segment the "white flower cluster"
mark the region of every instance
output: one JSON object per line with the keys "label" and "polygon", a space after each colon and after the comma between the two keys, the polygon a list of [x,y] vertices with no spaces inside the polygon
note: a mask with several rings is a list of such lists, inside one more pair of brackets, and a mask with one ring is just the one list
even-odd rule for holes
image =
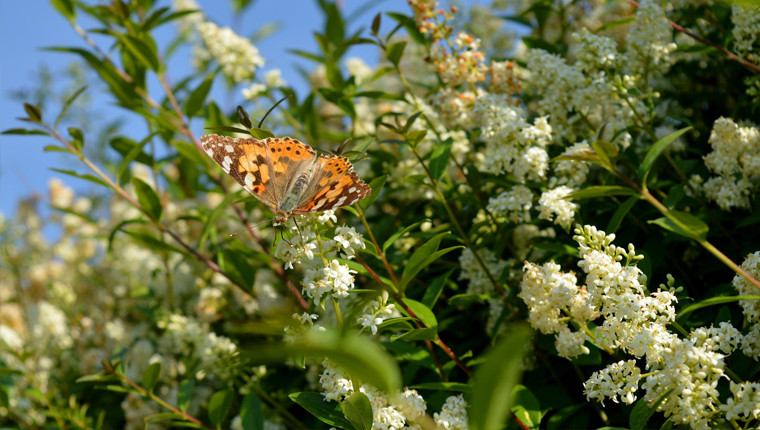
{"label": "white flower cluster", "polygon": [[715,201],[723,210],[729,210],[734,207],[743,208],[750,208],[750,194],[758,189],[760,185],[760,130],[752,125],[739,126],[730,119],[721,117],[714,124],[709,140],[713,150],[704,157],[705,165],[713,172],[718,175],[709,179],[702,185],[707,197]]}
{"label": "white flower cluster", "polygon": [[495,216],[505,216],[510,222],[517,223],[525,223],[530,222],[531,218],[530,210],[533,204],[533,192],[527,187],[523,185],[515,185],[508,191],[504,191],[497,196],[490,198],[488,203],[487,208]]}
{"label": "white flower cluster", "polygon": [[731,20],[733,24],[732,33],[734,37],[734,44],[735,52],[741,57],[756,64],[760,63],[760,55],[758,55],[758,48],[757,43],[759,39],[760,31],[760,9],[757,5],[753,6],[737,3],[732,5],[732,11]]}
{"label": "white flower cluster", "polygon": [[[494,292],[494,288],[492,283],[478,262],[472,250],[467,247],[462,253],[459,259],[461,270],[459,280],[469,280],[467,294],[488,294]],[[476,251],[491,274],[497,279],[509,263],[496,257],[493,252],[488,249],[480,249]]]}
{"label": "white flower cluster", "polygon": [[537,117],[532,125],[526,121],[527,112],[522,108],[511,104],[504,95],[496,94],[485,94],[476,98],[472,111],[473,116],[477,118],[481,127],[482,137],[486,144],[481,168],[485,171],[496,174],[513,174],[517,182],[522,183],[526,181],[543,179],[548,168],[548,155],[545,149],[552,139],[552,129],[548,122],[546,117]]}
{"label": "white flower cluster", "polygon": [[366,313],[358,317],[357,322],[364,327],[369,327],[373,335],[377,334],[378,325],[382,323],[386,319],[392,316],[395,310],[395,304],[387,304],[388,296],[387,291],[383,291],[377,298],[377,299],[370,302],[365,308]]}
{"label": "white flower cluster", "polygon": [[538,202],[539,216],[540,219],[553,220],[554,223],[559,225],[566,229],[570,227],[575,215],[575,212],[579,206],[567,198],[573,189],[563,185],[557,187],[543,192]]}
{"label": "white flower cluster", "polygon": [[[357,389],[368,397],[373,411],[373,429],[380,430],[400,430],[404,428],[419,429],[417,421],[424,416],[427,409],[426,401],[414,390],[406,389],[406,390],[388,395],[369,385],[362,385]],[[325,400],[341,402],[356,390],[351,380],[342,369],[325,360],[322,364],[325,368],[319,379],[322,394]],[[453,396],[446,400],[439,418],[439,414],[435,414],[436,423],[440,428],[449,429],[467,429],[467,418],[464,402],[460,395],[456,400]]]}
{"label": "white flower cluster", "polygon": [[220,65],[224,74],[237,83],[252,79],[256,70],[264,65],[264,60],[260,55],[258,50],[249,40],[238,35],[229,28],[221,28],[208,20],[198,25],[198,30],[208,52]]}
{"label": "white flower cluster", "polygon": [[324,267],[318,266],[307,271],[304,277],[303,286],[303,292],[313,300],[314,304],[321,305],[328,295],[338,299],[347,297],[350,290],[354,288],[354,275],[357,271],[351,270],[347,265],[341,264],[338,260],[333,259]]}
{"label": "white flower cluster", "polygon": [[[657,409],[678,424],[685,424],[698,429],[710,429],[723,413],[739,420],[756,420],[760,413],[756,383],[731,383],[732,396],[724,404],[719,400],[718,383],[724,377],[725,357],[741,347],[758,355],[758,323],[745,337],[729,323],[721,323],[718,327],[696,328],[686,340],[669,331],[667,327],[675,318],[674,278],[668,276],[668,285],[648,294],[645,288],[646,278],[634,263],[641,258],[630,244],[627,250],[611,244],[615,237],[589,226],[575,229],[581,260],[578,264],[585,274],[585,285],[579,287],[574,273],[563,273],[558,265],[550,262],[541,266],[526,262],[519,296],[529,308],[529,323],[543,333],[555,333],[558,355],[570,358],[590,351],[583,343],[590,341],[610,351],[616,349],[644,361],[647,370],[644,375],[634,359],[618,361],[595,373],[584,383],[584,391],[588,399],[621,401],[629,405],[636,400],[639,387],[644,391],[643,399],[651,404],[663,398]],[[760,252],[747,257],[744,268],[754,276],[760,275]],[[596,332],[586,329],[592,321],[596,323]],[[749,284],[741,287],[754,292]]]}
{"label": "white flower cluster", "polygon": [[671,54],[676,50],[677,46],[673,41],[673,30],[663,10],[655,0],[645,0],[640,2],[640,5],[636,12],[636,18],[629,32],[627,39],[628,47],[627,52],[628,66],[632,74],[640,76],[651,72],[665,73],[674,62],[674,58]]}
{"label": "white flower cluster", "polygon": [[[744,300],[739,302],[742,307],[744,315],[748,321],[756,326],[760,326],[760,301],[756,300]],[[743,270],[756,279],[760,279],[760,250],[746,256],[741,266]],[[745,295],[749,296],[758,294],[757,287],[742,276],[738,274],[733,277],[732,283],[733,287],[738,291],[739,295]],[[751,355],[756,357],[760,356],[760,350]]]}

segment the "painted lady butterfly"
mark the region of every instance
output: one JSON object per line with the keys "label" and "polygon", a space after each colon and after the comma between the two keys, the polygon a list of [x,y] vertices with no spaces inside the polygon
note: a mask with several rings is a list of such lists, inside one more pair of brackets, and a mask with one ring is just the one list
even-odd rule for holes
{"label": "painted lady butterfly", "polygon": [[312,213],[351,205],[369,195],[372,189],[353,170],[353,166],[347,158],[331,154],[318,156],[315,150],[308,145],[288,137],[259,139],[251,138],[235,138],[209,134],[201,137],[202,146],[208,155],[227,173],[258,199],[275,211],[274,226],[283,225],[291,215]]}

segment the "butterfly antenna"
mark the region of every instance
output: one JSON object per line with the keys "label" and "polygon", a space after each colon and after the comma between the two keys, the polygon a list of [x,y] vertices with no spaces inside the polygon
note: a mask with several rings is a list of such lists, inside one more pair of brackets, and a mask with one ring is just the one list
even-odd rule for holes
{"label": "butterfly antenna", "polygon": [[295,217],[294,216],[293,220],[296,227],[299,233],[300,238],[301,240],[301,244],[303,248],[304,252],[306,252],[307,251],[302,232]]}
{"label": "butterfly antenna", "polygon": [[270,113],[281,103],[292,96],[293,95],[287,95],[279,100],[266,112],[264,116],[261,120],[258,125],[258,128],[261,128],[265,120]]}

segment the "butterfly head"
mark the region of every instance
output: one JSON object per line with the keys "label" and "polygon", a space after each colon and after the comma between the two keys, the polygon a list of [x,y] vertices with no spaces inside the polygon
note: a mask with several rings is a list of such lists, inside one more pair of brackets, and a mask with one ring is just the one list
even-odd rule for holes
{"label": "butterfly head", "polygon": [[273,224],[273,226],[278,226],[283,225],[288,221],[290,214],[287,213],[280,210],[278,210],[274,217]]}

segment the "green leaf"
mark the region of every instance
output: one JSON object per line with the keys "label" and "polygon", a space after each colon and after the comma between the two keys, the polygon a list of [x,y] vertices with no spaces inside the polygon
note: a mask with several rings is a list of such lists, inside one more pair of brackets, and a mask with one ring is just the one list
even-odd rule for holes
{"label": "green leaf", "polygon": [[41,122],[42,118],[41,117],[41,112],[38,106],[27,103],[24,103],[23,106],[28,116],[28,120],[32,122]]}
{"label": "green leaf", "polygon": [[709,229],[708,225],[703,221],[695,216],[685,212],[670,210],[666,212],[666,217],[662,217],[648,222],[658,225],[664,229],[683,236],[700,241],[704,241]]}
{"label": "green leaf", "polygon": [[451,137],[436,145],[432,151],[430,157],[429,166],[428,166],[433,179],[439,179],[445,170],[448,164],[452,146],[453,140]]}
{"label": "green leaf", "polygon": [[688,305],[682,308],[678,313],[677,319],[682,319],[686,315],[695,311],[706,307],[730,303],[733,303],[744,300],[760,300],[760,296],[721,296],[717,297],[712,297],[693,304]]}
{"label": "green leaf", "polygon": [[534,394],[526,387],[518,383],[514,388],[511,394],[513,405],[511,409],[512,413],[519,418],[521,422],[529,428],[538,428],[541,421],[542,416],[540,404]]}
{"label": "green leaf", "polygon": [[402,292],[408,284],[418,273],[440,257],[455,249],[463,248],[463,246],[456,246],[437,251],[439,245],[442,239],[450,234],[446,232],[436,235],[427,242],[416,249],[405,266],[401,279],[399,287]]}
{"label": "green leaf", "polygon": [[212,87],[214,75],[211,74],[196,88],[190,93],[184,106],[184,112],[188,117],[192,117],[200,111]]}
{"label": "green leaf", "polygon": [[150,141],[153,136],[150,135],[138,144],[128,139],[113,139],[111,142],[112,146],[115,144],[120,144],[133,145],[124,156],[118,168],[116,176],[117,182],[121,183],[124,179],[123,176],[129,171],[128,169],[130,164],[133,160],[143,158],[144,161],[147,157],[147,160],[150,164],[153,160],[146,154],[142,150],[146,144]]}
{"label": "green leaf", "polygon": [[147,68],[157,72],[160,67],[160,63],[156,49],[155,43],[149,39],[147,35],[143,33],[144,39],[129,35],[123,34],[116,35],[117,37],[127,50],[131,54]]}
{"label": "green leaf", "polygon": [[84,142],[84,137],[81,129],[75,128],[76,127],[71,127],[67,129],[71,138],[70,144],[78,151],[81,152],[83,148]]}
{"label": "green leaf", "polygon": [[220,253],[218,257],[220,268],[232,278],[238,285],[243,287],[248,291],[252,291],[253,284],[255,280],[255,269],[249,260],[248,256],[243,253],[233,249],[225,248]]}
{"label": "green leaf", "polygon": [[195,379],[191,377],[182,381],[179,385],[177,395],[177,406],[180,410],[184,412],[187,408],[192,398],[193,391],[195,386]]}
{"label": "green leaf", "polygon": [[141,383],[142,381],[142,387],[147,390],[151,391],[160,378],[161,368],[161,362],[154,362],[147,367],[142,376]]}
{"label": "green leaf", "polygon": [[571,193],[564,198],[571,200],[579,200],[583,199],[600,197],[620,195],[638,196],[638,193],[632,188],[621,186],[590,186]]}
{"label": "green leaf", "polygon": [[97,373],[83,376],[76,379],[76,383],[91,382],[98,382],[113,381],[118,379],[115,375],[109,374],[102,372]]}
{"label": "green leaf", "polygon": [[424,139],[427,134],[428,129],[417,130],[409,131],[406,135],[406,141],[413,147],[420,143]]}
{"label": "green leaf", "polygon": [[593,32],[596,34],[615,28],[619,26],[626,25],[635,21],[637,19],[634,17],[625,18],[605,23],[595,30]]}
{"label": "green leaf", "polygon": [[205,222],[200,235],[198,249],[205,249],[206,240],[214,229],[216,221],[222,216],[227,209],[238,197],[238,193],[228,193],[222,202],[217,205],[209,214]]}
{"label": "green leaf", "polygon": [[237,111],[239,122],[245,127],[249,129],[254,127],[253,126],[249,115],[247,112],[242,106],[238,105],[237,107]]}
{"label": "green leaf", "polygon": [[592,149],[594,150],[595,154],[599,156],[602,162],[600,165],[602,167],[611,172],[615,163],[613,160],[617,157],[618,153],[618,149],[613,145],[609,142],[605,140],[598,139],[591,143]]}
{"label": "green leaf", "polygon": [[319,393],[315,392],[298,392],[292,393],[288,396],[291,400],[299,405],[321,421],[328,425],[344,429],[353,429],[352,425],[344,416],[340,404],[334,401],[325,401],[324,397]]}
{"label": "green leaf", "polygon": [[356,391],[346,398],[341,405],[342,410],[345,416],[356,430],[371,430],[373,425],[373,413],[372,406],[368,397],[363,393],[359,391]]}
{"label": "green leaf", "polygon": [[131,180],[137,196],[138,202],[150,217],[155,220],[160,220],[162,213],[162,209],[160,199],[157,193],[152,187],[142,180],[136,177]]}
{"label": "green leaf", "polygon": [[75,18],[76,14],[75,11],[74,6],[71,0],[51,0],[51,3],[56,10],[68,20],[71,21]]}
{"label": "green leaf", "polygon": [[9,406],[9,396],[4,386],[0,386],[0,407],[8,408]]}
{"label": "green leaf", "polygon": [[221,132],[239,133],[246,134],[250,134],[249,130],[237,127],[227,126],[212,126],[208,127],[204,127],[205,130]]}
{"label": "green leaf", "polygon": [[274,137],[274,134],[270,131],[266,129],[260,128],[253,128],[249,131],[253,137],[257,139],[264,139],[272,137]]}
{"label": "green leaf", "polygon": [[421,221],[410,225],[401,230],[398,231],[390,236],[385,242],[382,247],[382,253],[386,253],[387,249],[399,238],[409,231],[415,228],[423,222]]}
{"label": "green leaf", "polygon": [[623,219],[639,199],[637,196],[630,197],[617,208],[613,215],[610,219],[606,228],[604,231],[608,233],[613,233],[617,231],[621,224]]}
{"label": "green leaf", "polygon": [[411,386],[409,387],[413,389],[428,390],[445,391],[468,392],[472,389],[471,385],[462,383],[452,382],[430,382],[426,383],[422,383]]}
{"label": "green leaf", "polygon": [[377,345],[366,337],[353,333],[342,334],[336,330],[329,330],[324,332],[310,331],[300,338],[291,346],[280,346],[279,350],[296,354],[312,354],[319,357],[325,357],[344,369],[352,376],[363,383],[367,383],[385,392],[392,392],[399,389],[401,385],[401,376],[395,360]]}
{"label": "green leaf", "polygon": [[55,168],[50,168],[50,170],[60,173],[64,174],[89,181],[102,186],[108,186],[106,182],[105,182],[99,178],[89,174],[80,174],[71,170],[67,170]]}
{"label": "green leaf", "polygon": [[436,328],[427,327],[425,328],[413,329],[399,335],[392,335],[390,338],[391,342],[395,342],[400,340],[407,341],[417,341],[421,340],[434,341],[438,336]]}
{"label": "green leaf", "polygon": [[426,306],[422,303],[408,298],[404,298],[403,302],[414,314],[426,327],[431,328],[436,328],[438,325],[438,323],[434,313]]}
{"label": "green leaf", "polygon": [[[37,130],[17,128],[12,128],[14,129],[9,129],[4,131],[0,134],[7,135],[41,135],[50,136],[49,133],[41,130]],[[67,149],[64,151],[68,151]]]}
{"label": "green leaf", "polygon": [[245,395],[242,402],[240,412],[241,423],[244,430],[264,430],[264,417],[261,403],[258,397],[254,393],[250,393]]}
{"label": "green leaf", "polygon": [[650,147],[641,164],[639,167],[639,177],[642,178],[642,184],[646,189],[647,178],[655,161],[664,150],[677,139],[684,134],[694,128],[690,126],[669,134],[660,139]]}
{"label": "green leaf", "polygon": [[185,254],[181,250],[158,239],[147,233],[127,230],[121,230],[129,236],[136,242],[141,245],[157,251],[164,252]]}
{"label": "green leaf", "polygon": [[62,109],[57,118],[54,125],[54,129],[58,128],[60,122],[64,116],[70,106],[88,86],[83,86],[76,91],[73,95],[67,98]]}
{"label": "green leaf", "polygon": [[376,15],[373,19],[371,26],[371,31],[373,35],[378,35],[381,24],[381,21],[382,13],[378,12]]}
{"label": "green leaf", "polygon": [[434,279],[426,289],[421,302],[427,307],[432,309],[437,301],[440,295],[450,276],[450,275],[457,269],[453,268],[444,274]]}
{"label": "green leaf", "polygon": [[378,198],[387,179],[388,175],[384,175],[379,177],[374,178],[370,183],[371,192],[370,195],[359,202],[359,206],[364,210],[368,209],[375,201]]}
{"label": "green leaf", "polygon": [[406,45],[406,41],[400,41],[392,44],[387,47],[386,54],[387,59],[393,64],[397,66],[403,54]]}
{"label": "green leaf", "polygon": [[529,342],[533,332],[525,325],[513,325],[487,354],[485,363],[478,368],[475,375],[475,381],[472,392],[469,414],[471,426],[474,430],[495,429],[503,427],[507,416],[510,410],[511,396],[514,388],[519,381],[523,370],[522,358],[525,353],[524,345]]}
{"label": "green leaf", "polygon": [[659,406],[675,389],[671,389],[663,394],[655,403],[650,406],[647,400],[643,398],[639,399],[634,406],[629,417],[629,422],[630,430],[644,430],[647,426],[647,422],[654,414]]}
{"label": "green leaf", "polygon": [[234,399],[234,391],[231,389],[224,389],[213,394],[209,400],[208,409],[208,416],[210,421],[213,426],[220,428],[224,419],[228,413]]}

